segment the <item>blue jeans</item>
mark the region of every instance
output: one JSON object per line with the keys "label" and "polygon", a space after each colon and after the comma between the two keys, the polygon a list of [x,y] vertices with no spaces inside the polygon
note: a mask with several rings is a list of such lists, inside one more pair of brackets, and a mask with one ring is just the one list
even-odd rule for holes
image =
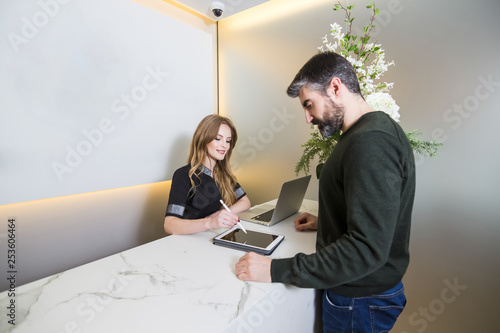
{"label": "blue jeans", "polygon": [[398,317],[405,307],[406,299],[402,282],[401,282],[393,288],[383,293],[365,297],[348,298],[337,295],[327,290],[323,291],[323,297],[322,301],[323,309],[322,315],[323,321],[323,333],[380,333],[389,332],[392,328]]}

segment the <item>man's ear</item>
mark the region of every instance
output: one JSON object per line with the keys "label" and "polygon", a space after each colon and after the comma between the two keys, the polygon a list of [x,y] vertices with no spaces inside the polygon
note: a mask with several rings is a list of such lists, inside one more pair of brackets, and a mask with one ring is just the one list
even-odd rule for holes
{"label": "man's ear", "polygon": [[332,78],[329,85],[327,89],[327,93],[333,97],[335,97],[339,96],[341,88],[342,83],[340,79],[336,77]]}

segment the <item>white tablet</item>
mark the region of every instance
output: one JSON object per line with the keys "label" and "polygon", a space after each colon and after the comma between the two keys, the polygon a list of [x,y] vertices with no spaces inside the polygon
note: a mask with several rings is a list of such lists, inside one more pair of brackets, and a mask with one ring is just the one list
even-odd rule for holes
{"label": "white tablet", "polygon": [[213,239],[214,244],[244,251],[250,252],[250,251],[265,255],[270,255],[284,239],[283,235],[247,230],[247,234],[237,226],[234,227],[220,234]]}

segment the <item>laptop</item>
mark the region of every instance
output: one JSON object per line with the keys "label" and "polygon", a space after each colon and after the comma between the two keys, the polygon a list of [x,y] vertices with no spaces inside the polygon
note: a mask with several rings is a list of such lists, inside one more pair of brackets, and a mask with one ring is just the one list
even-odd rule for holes
{"label": "laptop", "polygon": [[305,195],[311,176],[309,175],[304,177],[289,181],[283,184],[276,204],[266,204],[252,208],[249,210],[239,214],[240,220],[271,226],[294,214],[299,210]]}

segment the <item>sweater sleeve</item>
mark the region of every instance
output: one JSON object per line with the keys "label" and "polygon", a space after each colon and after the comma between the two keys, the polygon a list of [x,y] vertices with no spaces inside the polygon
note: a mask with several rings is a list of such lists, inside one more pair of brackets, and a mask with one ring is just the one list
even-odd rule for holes
{"label": "sweater sleeve", "polygon": [[362,132],[354,138],[342,158],[342,180],[345,203],[322,202],[323,205],[328,204],[327,210],[333,210],[338,205],[345,205],[347,231],[339,238],[334,241],[328,233],[330,226],[323,224],[336,223],[329,220],[328,216],[318,222],[323,231],[323,239],[318,239],[317,253],[307,255],[300,253],[292,258],[273,260],[271,266],[272,281],[288,283],[302,287],[328,289],[358,280],[376,271],[387,262],[398,219],[403,172],[400,157],[400,143],[398,138],[384,132]]}

